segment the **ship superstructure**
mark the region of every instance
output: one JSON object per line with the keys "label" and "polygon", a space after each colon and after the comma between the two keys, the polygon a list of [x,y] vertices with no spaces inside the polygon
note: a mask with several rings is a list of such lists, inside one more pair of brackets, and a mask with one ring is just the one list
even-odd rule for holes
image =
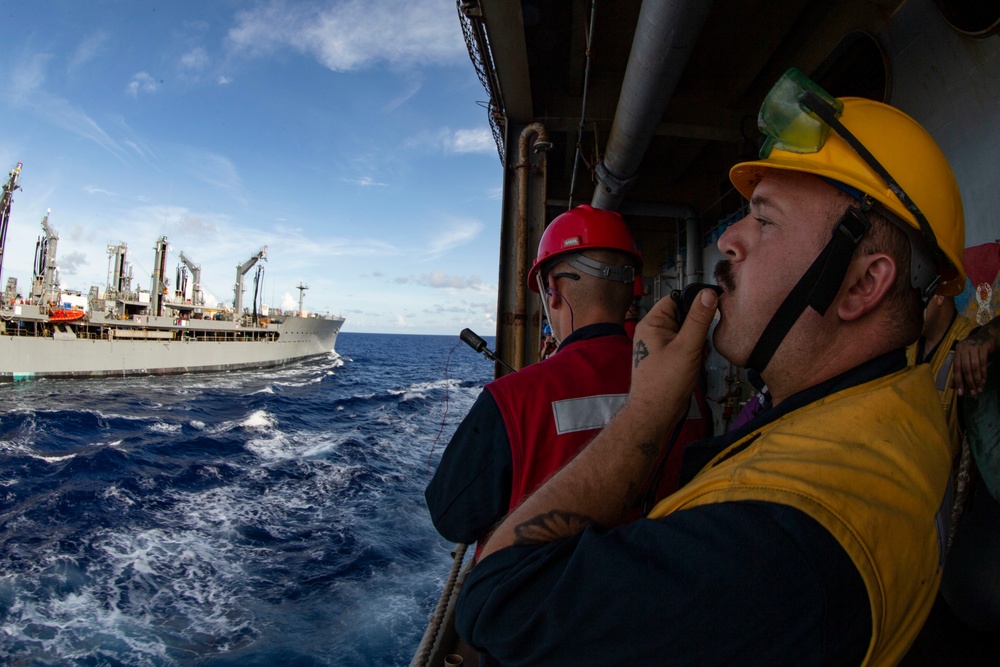
{"label": "ship superstructure", "polygon": [[[58,234],[50,227],[48,212],[41,222],[43,232],[36,245],[34,273],[30,289],[22,294],[15,277],[8,277],[0,299],[0,380],[69,376],[115,376],[201,372],[274,366],[313,356],[335,353],[335,341],[344,321],[343,317],[304,315],[300,302],[299,312],[272,311],[260,302],[263,271],[259,262],[266,259],[266,246],[237,266],[232,307],[207,308],[201,284],[201,267],[181,252],[172,292],[167,278],[168,244],[165,236],[157,240],[149,291],[133,286],[133,273],[126,242],[108,246],[108,278],[104,291],[93,285],[86,294],[61,288],[56,260]],[[0,208],[0,269],[2,273],[3,246],[13,193],[22,168],[20,162],[4,184]],[[244,308],[245,277],[255,265],[258,269],[253,280],[253,303]]]}

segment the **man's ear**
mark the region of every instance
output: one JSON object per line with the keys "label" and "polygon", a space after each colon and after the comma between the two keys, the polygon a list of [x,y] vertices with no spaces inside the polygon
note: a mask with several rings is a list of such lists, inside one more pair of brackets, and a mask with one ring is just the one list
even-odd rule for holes
{"label": "man's ear", "polygon": [[845,321],[853,321],[876,309],[894,285],[897,277],[896,261],[889,255],[883,252],[854,258],[849,268],[837,307],[838,316]]}

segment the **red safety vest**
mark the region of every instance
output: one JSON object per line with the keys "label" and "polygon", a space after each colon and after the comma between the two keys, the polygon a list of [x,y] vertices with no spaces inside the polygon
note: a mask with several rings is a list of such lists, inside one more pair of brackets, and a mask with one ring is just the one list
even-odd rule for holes
{"label": "red safety vest", "polygon": [[[571,459],[590,441],[624,403],[630,384],[632,342],[626,336],[610,335],[573,342],[551,357],[487,385],[502,415],[510,443],[512,459],[512,485],[509,509],[513,508]],[[689,441],[706,437],[710,413],[702,391],[695,390],[688,416],[663,468],[655,498],[660,499],[676,489],[684,446]]]}
{"label": "red safety vest", "polygon": [[572,342],[547,359],[500,378],[485,387],[493,396],[505,423],[512,455],[512,486],[509,508],[514,508],[523,497],[536,489],[586,445],[624,403],[630,384],[632,343],[625,335],[609,335]]}

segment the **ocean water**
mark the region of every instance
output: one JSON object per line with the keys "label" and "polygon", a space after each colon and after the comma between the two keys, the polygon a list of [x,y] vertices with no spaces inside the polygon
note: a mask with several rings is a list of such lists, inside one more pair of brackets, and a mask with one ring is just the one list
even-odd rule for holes
{"label": "ocean water", "polygon": [[0,385],[0,663],[7,665],[408,665],[449,570],[451,545],[433,531],[423,500],[423,490],[451,434],[492,374],[492,364],[452,336],[342,334],[337,343],[338,357],[322,357],[270,370],[142,378],[35,381]]}

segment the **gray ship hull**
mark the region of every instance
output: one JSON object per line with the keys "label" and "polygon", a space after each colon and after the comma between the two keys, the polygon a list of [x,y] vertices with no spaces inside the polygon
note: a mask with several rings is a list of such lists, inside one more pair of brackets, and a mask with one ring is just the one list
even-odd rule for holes
{"label": "gray ship hull", "polygon": [[[344,322],[343,318],[305,317],[285,317],[281,323],[253,329],[242,329],[225,322],[192,321],[186,326],[162,327],[156,322],[146,322],[147,326],[135,326],[133,322],[119,323],[112,320],[91,323],[86,328],[69,325],[55,326],[49,336],[0,335],[0,381],[50,377],[87,377],[190,373],[268,367],[335,352],[336,339]],[[93,333],[98,324],[102,325],[97,336]]]}

